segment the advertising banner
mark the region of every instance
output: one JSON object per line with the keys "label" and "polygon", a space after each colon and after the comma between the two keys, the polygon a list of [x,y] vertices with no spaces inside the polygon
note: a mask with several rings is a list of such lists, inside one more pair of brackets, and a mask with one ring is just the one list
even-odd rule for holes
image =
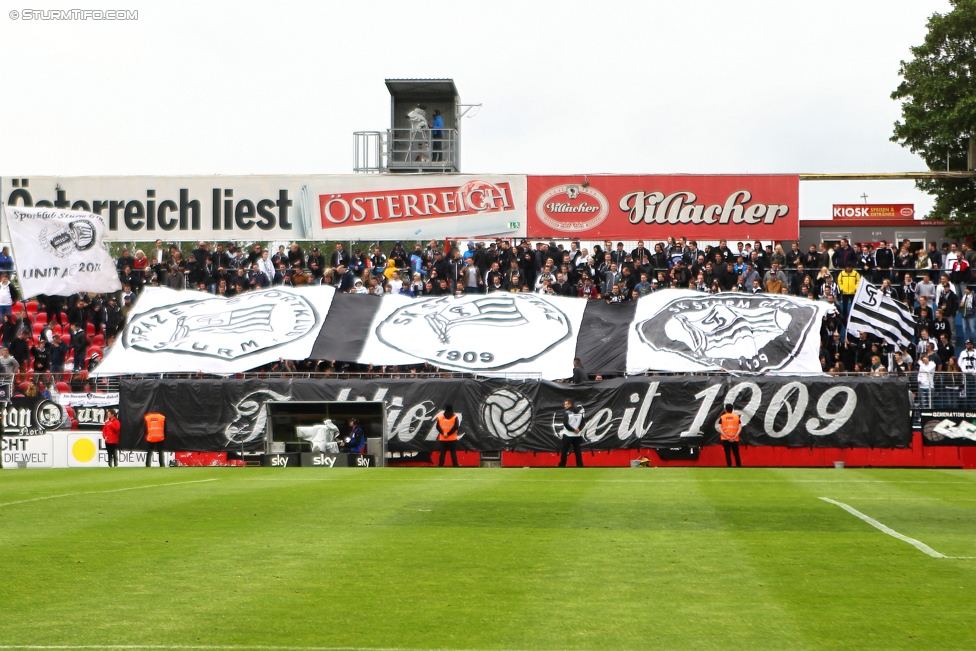
{"label": "advertising banner", "polygon": [[35,296],[39,294],[67,296],[79,292],[103,293],[121,290],[122,286],[113,261],[102,241],[106,225],[100,216],[87,212],[45,209],[29,209],[6,207],[5,220],[13,248],[14,258],[22,293],[26,296]]}
{"label": "advertising banner", "polygon": [[[107,467],[108,463],[107,451],[100,433],[63,430],[35,436],[0,436],[0,450],[4,470],[42,468],[78,468]],[[119,450],[118,455],[118,467],[136,467],[145,466],[146,451]],[[172,453],[164,453],[164,459],[167,466],[173,457]],[[154,454],[154,463],[158,462]]]}
{"label": "advertising banner", "polygon": [[669,237],[708,241],[722,240],[797,240],[799,232],[799,177],[795,175],[576,175],[572,176],[529,176],[527,183],[528,237],[664,241]]}
{"label": "advertising banner", "polygon": [[179,241],[326,240],[358,240],[441,239],[446,237],[525,236],[525,175],[394,174],[377,175],[94,177],[0,177],[0,200],[11,207],[35,207],[89,211],[102,216],[106,224],[105,240],[125,242]]}
{"label": "advertising banner", "polygon": [[487,376],[516,373],[551,380],[572,377],[574,358],[579,358],[587,374],[614,375],[650,371],[691,372],[711,370],[751,373],[820,373],[818,327],[824,315],[833,309],[829,304],[785,295],[728,293],[706,294],[689,290],[661,290],[639,300],[620,304],[552,295],[501,292],[484,295],[410,297],[338,294],[329,286],[256,290],[230,299],[199,292],[147,287],[137,302],[121,337],[97,369],[96,376],[128,373],[199,372],[222,374],[243,372],[280,359],[336,360],[385,367],[430,363],[439,368]]}
{"label": "advertising banner", "polygon": [[584,445],[591,449],[701,446],[719,442],[717,421],[725,403],[731,403],[742,417],[744,443],[748,444],[825,447],[908,447],[911,442],[910,402],[907,381],[898,377],[818,377],[814,378],[669,376],[628,378],[581,385],[528,381],[444,379],[424,380],[245,380],[241,381],[122,379],[121,448],[144,448],[141,415],[155,410],[167,416],[166,449],[202,451],[263,450],[267,426],[266,402],[383,400],[387,409],[387,432],[378,431],[380,423],[359,419],[368,436],[386,435],[389,450],[436,450],[437,435],[433,420],[446,403],[461,415],[461,449],[558,451],[564,399],[571,398],[585,408]]}
{"label": "advertising banner", "polygon": [[832,217],[839,220],[855,219],[914,219],[915,215],[914,204],[833,204]]}
{"label": "advertising banner", "polygon": [[921,422],[921,428],[924,445],[940,446],[944,445],[953,446],[976,446],[976,410],[928,410],[920,412]]}

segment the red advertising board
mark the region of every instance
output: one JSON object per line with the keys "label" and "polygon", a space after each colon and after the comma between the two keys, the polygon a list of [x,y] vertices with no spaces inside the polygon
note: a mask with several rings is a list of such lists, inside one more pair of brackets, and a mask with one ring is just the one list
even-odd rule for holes
{"label": "red advertising board", "polygon": [[630,239],[664,240],[669,236],[703,240],[735,239],[740,240],[797,240],[799,235],[798,203],[799,175],[577,175],[573,176],[528,176],[527,229],[529,238]]}
{"label": "red advertising board", "polygon": [[915,215],[914,204],[833,204],[832,217],[837,219],[913,219]]}

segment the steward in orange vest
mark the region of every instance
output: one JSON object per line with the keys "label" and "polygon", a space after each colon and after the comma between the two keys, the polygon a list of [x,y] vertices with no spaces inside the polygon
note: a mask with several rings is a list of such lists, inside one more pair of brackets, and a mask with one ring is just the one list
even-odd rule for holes
{"label": "steward in orange vest", "polygon": [[454,413],[451,403],[444,406],[444,411],[436,417],[435,423],[438,433],[438,440],[440,443],[441,452],[438,466],[443,467],[447,452],[450,452],[453,466],[457,468],[458,464],[456,453],[460,420],[460,416]]}
{"label": "steward in orange vest", "polygon": [[725,454],[727,466],[732,467],[732,456],[734,455],[737,468],[742,466],[739,451],[739,444],[741,428],[741,419],[739,415],[734,413],[732,404],[726,404],[724,413],[720,417],[718,423],[721,434],[720,436]]}
{"label": "steward in orange vest", "polygon": [[162,444],[165,438],[165,416],[156,412],[151,412],[144,415],[145,431],[146,429],[145,438],[148,444],[146,463],[147,468],[151,466],[152,455],[154,450],[158,452],[159,458],[159,466],[164,467],[164,456]]}

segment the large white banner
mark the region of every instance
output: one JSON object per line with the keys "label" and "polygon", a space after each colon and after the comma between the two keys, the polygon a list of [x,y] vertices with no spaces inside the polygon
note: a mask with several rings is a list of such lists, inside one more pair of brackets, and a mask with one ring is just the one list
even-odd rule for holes
{"label": "large white banner", "polygon": [[114,262],[102,243],[105,226],[101,216],[86,212],[41,208],[17,208],[8,206],[5,211],[16,268],[24,297],[41,294],[66,296],[79,292],[114,292],[122,289]]}
{"label": "large white banner", "polygon": [[199,292],[149,288],[140,299],[116,344],[97,370],[98,374],[189,372],[228,374],[250,370],[278,359],[301,360],[310,358],[384,367],[429,363],[438,368],[484,376],[519,375],[550,380],[572,377],[574,358],[580,358],[589,375],[639,374],[649,371],[678,372],[719,371],[762,374],[819,373],[819,329],[823,317],[834,308],[825,303],[786,295],[731,293],[710,295],[688,290],[662,290],[632,303],[609,305],[603,301],[528,293],[495,293],[484,295],[404,297],[338,294],[331,287],[269,288],[226,299]]}
{"label": "large white banner", "polygon": [[244,293],[232,298],[218,297],[204,292],[171,290],[167,288],[146,288],[136,302],[122,335],[97,369],[99,375],[134,373],[193,372],[228,374],[250,369],[282,359],[299,360],[307,358],[329,311],[335,291],[331,286],[309,286],[300,288],[282,287]]}
{"label": "large white banner", "polygon": [[107,241],[162,241],[367,240],[408,240],[501,235],[524,236],[526,231],[526,179],[525,175],[387,174],[377,175],[94,177],[0,177],[0,200],[13,207],[40,207],[89,211],[102,215],[107,225]]}
{"label": "large white banner", "polygon": [[679,372],[710,371],[727,371],[733,373],[822,373],[819,357],[820,340],[819,331],[823,317],[835,309],[826,303],[786,295],[733,293],[705,294],[690,290],[666,290],[644,297],[638,303],[628,342],[627,374],[636,374],[651,370],[671,370]]}
{"label": "large white banner", "polygon": [[499,292],[485,295],[445,296],[414,299],[398,296],[385,297],[371,324],[365,346],[356,361],[375,366],[409,364],[428,362],[440,368],[489,376],[497,374],[523,374],[551,380],[571,377],[580,328],[587,301],[582,299],[529,293],[511,293]]}

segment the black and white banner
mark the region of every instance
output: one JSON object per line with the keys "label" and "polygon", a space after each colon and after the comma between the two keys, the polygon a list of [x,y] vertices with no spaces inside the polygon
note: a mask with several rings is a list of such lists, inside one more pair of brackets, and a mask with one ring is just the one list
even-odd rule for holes
{"label": "black and white banner", "polygon": [[905,304],[881,292],[880,288],[862,279],[859,284],[853,300],[848,321],[847,332],[851,335],[856,336],[863,331],[883,338],[888,341],[895,342],[900,346],[909,346],[914,336],[916,322],[910,308]]}
{"label": "black and white banner", "polygon": [[197,292],[147,288],[139,299],[119,342],[98,368],[98,374],[192,372],[222,374],[244,372],[278,359],[334,360],[390,367],[428,362],[442,369],[491,376],[517,374],[551,380],[570,377],[576,356],[590,375],[614,376],[652,371],[804,374],[819,373],[819,326],[830,305],[788,296],[731,293],[710,295],[686,290],[663,290],[635,302],[609,305],[603,301],[525,293],[420,297],[338,294],[329,286],[300,288],[274,288],[246,293],[230,299]]}
{"label": "black and white banner", "polygon": [[120,339],[98,367],[98,374],[109,375],[128,373],[199,372],[230,374],[248,370],[281,359],[307,359],[336,291],[330,286],[297,287],[280,287],[241,294],[232,298],[218,297],[204,292],[171,290],[166,288],[147,288],[138,299]]}
{"label": "black and white banner", "polygon": [[722,370],[737,373],[745,372],[818,373],[822,371],[819,361],[819,330],[823,317],[834,308],[825,303],[785,295],[725,293],[711,295],[689,290],[668,290],[654,293],[638,301],[634,325],[630,332],[627,365],[627,372],[633,374],[651,370],[672,369],[684,372]]}
{"label": "black and white banner", "polygon": [[106,227],[102,216],[91,213],[43,208],[19,208],[7,206],[5,210],[7,226],[12,244],[16,268],[23,296],[32,296],[40,294],[67,296],[77,292],[114,292],[122,289],[113,260],[101,242]]}
{"label": "black and white banner", "polygon": [[117,408],[119,401],[119,392],[93,393],[70,393],[66,392],[57,394],[56,400],[63,408],[72,407],[74,419],[77,423],[77,428],[82,430],[101,429],[107,420],[107,412],[109,408]]}
{"label": "black and white banner", "polygon": [[439,379],[422,381],[410,380],[162,380],[122,379],[121,396],[122,448],[136,449],[143,445],[142,415],[155,410],[167,416],[167,450],[263,450],[268,417],[264,404],[270,401],[383,401],[386,406],[386,433],[378,422],[360,422],[369,436],[387,436],[389,450],[430,450],[436,447],[435,415],[449,402],[462,417],[462,448],[478,450],[509,449],[551,451],[559,449],[563,401],[569,396],[585,408],[584,444],[590,449],[697,446],[718,443],[717,419],[728,401],[742,417],[743,439],[747,444],[828,447],[908,447],[912,439],[908,385],[901,377],[804,378],[758,377],[747,379],[672,376],[622,379],[578,386],[538,381]]}
{"label": "black and white banner", "polygon": [[976,410],[928,410],[920,413],[923,444],[937,446],[976,446]]}

